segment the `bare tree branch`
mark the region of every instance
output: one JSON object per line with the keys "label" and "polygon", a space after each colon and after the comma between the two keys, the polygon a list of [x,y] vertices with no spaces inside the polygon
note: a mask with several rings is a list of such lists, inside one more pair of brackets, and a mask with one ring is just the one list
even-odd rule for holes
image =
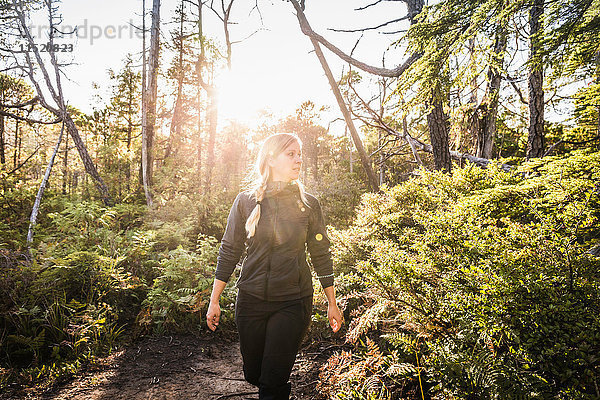
{"label": "bare tree branch", "polygon": [[62,121],[62,118],[59,117],[59,118],[53,121],[43,121],[24,117],[5,111],[1,109],[0,110],[0,115],[2,115],[13,119],[30,123],[45,124],[50,125],[58,123]]}
{"label": "bare tree branch", "polygon": [[379,25],[373,27],[354,29],[349,30],[345,29],[341,29],[329,28],[328,30],[336,32],[352,33],[359,32],[363,32],[371,30],[375,30],[388,25],[399,22],[404,21],[409,19],[410,17],[408,15],[394,20],[388,21]]}
{"label": "bare tree branch", "polygon": [[600,140],[600,137],[596,137],[588,140],[582,141],[576,141],[560,140],[552,145],[548,149],[543,155],[542,157],[545,157],[549,155],[553,152],[554,148],[561,144],[566,144],[579,145],[591,143]]}
{"label": "bare tree branch", "polygon": [[382,68],[369,65],[363,62],[359,61],[348,55],[320,35],[313,31],[299,3],[295,0],[289,0],[296,10],[301,29],[303,33],[312,39],[318,42],[331,51],[343,60],[356,67],[366,72],[376,75],[388,77],[399,77],[413,64],[420,58],[422,57],[422,53],[414,53],[402,64],[393,69]]}
{"label": "bare tree branch", "polygon": [[29,105],[36,104],[39,99],[37,96],[23,103],[12,105],[4,104],[0,103],[0,108],[23,108]]}
{"label": "bare tree branch", "polygon": [[64,131],[65,126],[64,121],[55,147],[51,157],[49,161],[43,178],[37,193],[36,197],[30,217],[30,222],[27,237],[27,243],[31,244],[33,240],[33,232],[35,227],[40,204],[44,192],[52,169],[56,155],[58,152],[62,139]]}
{"label": "bare tree branch", "polygon": [[25,160],[12,170],[7,173],[7,177],[8,176],[14,173],[24,166],[39,150],[41,147],[42,146],[38,146],[33,152],[32,154],[28,156]]}
{"label": "bare tree branch", "polygon": [[516,80],[510,77],[510,75],[507,75],[507,79],[506,79],[511,85],[515,91],[518,95],[520,99],[523,104],[529,104],[528,102],[524,97],[521,90],[520,89],[516,84]]}
{"label": "bare tree branch", "polygon": [[[392,135],[405,140],[410,146],[416,161],[421,165],[423,165],[417,151],[418,150],[433,154],[433,147],[429,144],[423,142],[410,135],[407,128],[406,119],[403,119],[403,130],[402,134],[385,122],[383,116],[374,111],[369,105],[356,91],[352,85],[350,86],[366,111],[370,114],[375,124],[367,124],[370,126],[381,129]],[[485,169],[492,160],[484,158],[476,157],[470,154],[456,151],[450,151],[451,158],[461,160],[465,159]],[[512,166],[505,164],[500,164],[501,168],[506,171],[510,170]]]}
{"label": "bare tree branch", "polygon": [[[380,3],[385,0],[378,0],[374,2],[362,7],[355,9],[357,11],[361,11],[376,5]],[[388,1],[390,0],[386,0],[384,1]]]}

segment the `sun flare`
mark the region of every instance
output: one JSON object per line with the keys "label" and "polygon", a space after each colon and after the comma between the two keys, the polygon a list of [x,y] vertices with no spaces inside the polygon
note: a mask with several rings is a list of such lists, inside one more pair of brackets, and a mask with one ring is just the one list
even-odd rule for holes
{"label": "sun flare", "polygon": [[250,126],[256,125],[259,111],[264,109],[269,108],[269,93],[265,88],[262,80],[241,71],[231,70],[221,74],[216,83],[219,96],[219,113],[221,121],[235,120]]}

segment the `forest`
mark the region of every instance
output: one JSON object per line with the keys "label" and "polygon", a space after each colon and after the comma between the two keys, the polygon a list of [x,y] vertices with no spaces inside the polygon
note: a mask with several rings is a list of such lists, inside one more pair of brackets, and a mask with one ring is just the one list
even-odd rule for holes
{"label": "forest", "polygon": [[[327,327],[326,307],[316,275],[312,321],[301,358],[313,360],[297,399],[599,399],[600,391],[600,0],[361,0],[343,1],[141,0],[134,16],[137,50],[110,67],[89,111],[69,98],[70,49],[78,29],[64,29],[65,0],[0,0],[0,398],[52,398],[62,386],[112,362],[118,354],[158,340],[235,344],[235,278],[230,281],[221,300],[222,322],[215,334],[208,329],[205,319],[221,240],[233,200],[243,187],[261,141],[275,132],[294,132],[303,142],[302,182],[321,202],[331,245],[337,297],[346,322],[335,335]],[[246,23],[250,32],[268,29],[260,17],[274,7],[291,17],[309,52],[301,53],[317,65],[332,106],[308,97],[286,115],[258,114],[252,123],[223,118],[218,88],[236,63],[236,51],[258,43],[236,34]],[[356,26],[337,20],[326,29],[312,22],[326,3],[348,7],[359,22],[368,13],[377,17]],[[391,43],[383,55],[364,60],[356,51],[364,34],[369,40]],[[42,36],[31,27],[38,17],[47,24]],[[251,398],[240,392],[205,398]]]}

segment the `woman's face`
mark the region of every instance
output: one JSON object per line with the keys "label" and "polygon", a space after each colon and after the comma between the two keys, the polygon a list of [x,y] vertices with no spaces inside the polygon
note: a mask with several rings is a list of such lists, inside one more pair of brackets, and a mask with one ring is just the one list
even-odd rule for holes
{"label": "woman's face", "polygon": [[271,176],[274,181],[280,181],[289,182],[298,179],[302,162],[301,155],[302,157],[301,150],[299,143],[297,141],[293,141],[285,150],[275,157],[271,157],[268,164],[271,169]]}

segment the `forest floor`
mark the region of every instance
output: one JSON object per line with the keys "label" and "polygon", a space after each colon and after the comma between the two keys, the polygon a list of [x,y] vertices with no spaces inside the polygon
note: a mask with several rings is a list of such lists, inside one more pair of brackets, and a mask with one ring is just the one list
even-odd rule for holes
{"label": "forest floor", "polygon": [[[78,400],[172,400],[199,399],[214,400],[229,399],[233,400],[250,399],[258,399],[258,390],[243,380],[241,356],[238,341],[221,337],[206,339],[190,336],[167,336],[165,337],[147,337],[108,357],[99,360],[76,377],[53,388],[42,392],[35,388],[6,397],[0,395],[0,398],[18,399],[63,400],[71,399]],[[340,347],[329,343],[314,343],[300,351],[291,378],[293,398],[305,400],[318,400],[325,398],[316,391],[319,369],[331,354],[331,349]]]}

